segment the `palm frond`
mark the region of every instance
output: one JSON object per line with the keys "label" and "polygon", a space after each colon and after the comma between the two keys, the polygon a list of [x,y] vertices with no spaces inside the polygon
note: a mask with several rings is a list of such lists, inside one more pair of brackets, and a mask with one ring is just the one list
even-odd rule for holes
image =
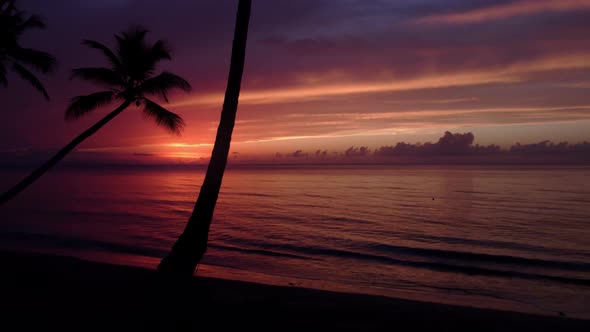
{"label": "palm frond", "polygon": [[159,95],[167,102],[168,102],[167,94],[169,90],[174,89],[180,89],[187,92],[191,90],[191,86],[186,80],[179,76],[169,72],[163,72],[157,76],[151,78],[144,81],[138,89],[140,93],[146,94]]}
{"label": "palm frond", "polygon": [[139,52],[144,52],[147,48],[145,41],[145,37],[149,30],[141,27],[137,26],[136,27],[132,27],[119,35],[115,35],[117,42],[117,52],[122,62],[124,63],[128,60],[136,60],[132,58],[137,56]]}
{"label": "palm frond", "polygon": [[81,45],[85,45],[98,50],[102,52],[116,71],[121,69],[121,62],[119,58],[117,57],[115,53],[106,46],[98,42],[91,40],[83,40]]}
{"label": "palm frond", "polygon": [[141,57],[142,58],[140,62],[136,62],[139,64],[139,68],[138,68],[141,72],[146,74],[144,78],[151,76],[154,72],[159,62],[163,60],[171,60],[170,50],[166,42],[159,40],[150,48],[146,45],[143,53]]}
{"label": "palm frond", "polygon": [[54,69],[56,64],[56,60],[53,56],[48,53],[28,48],[22,48],[18,47],[9,51],[10,56],[16,60],[20,62],[25,63],[39,70],[44,73],[48,73]]}
{"label": "palm frond", "polygon": [[162,40],[158,40],[152,47],[150,51],[150,57],[152,61],[157,62],[163,60],[171,60],[171,52],[170,48],[166,42]]}
{"label": "palm frond", "polygon": [[144,114],[154,119],[157,125],[161,126],[169,131],[178,135],[181,133],[184,127],[184,120],[178,115],[174,113],[167,110],[161,106],[154,102],[146,98],[145,99]]}
{"label": "palm frond", "polygon": [[12,67],[17,74],[23,79],[30,83],[33,87],[43,94],[46,99],[50,100],[49,96],[46,90],[42,84],[37,78],[34,74],[33,74],[27,69],[18,63],[14,61]]}
{"label": "palm frond", "polygon": [[0,0],[0,14],[10,14],[14,9],[15,11],[15,5],[14,7],[15,0]]}
{"label": "palm frond", "polygon": [[149,49],[145,41],[145,37],[148,32],[146,29],[139,27],[132,27],[127,31],[115,36],[117,41],[117,53],[121,61],[124,72],[133,80],[140,81],[151,75],[153,68],[150,69],[146,64],[152,61],[149,54]]}
{"label": "palm frond", "polygon": [[20,34],[29,29],[35,28],[42,29],[46,28],[46,24],[45,23],[41,17],[36,15],[31,15],[25,20],[20,24],[18,26],[16,30],[17,33]]}
{"label": "palm frond", "polygon": [[123,87],[125,86],[125,82],[119,73],[111,69],[105,68],[77,68],[72,70],[72,78],[75,77],[84,80],[92,81],[99,84],[106,85],[107,87],[111,87],[116,86]]}
{"label": "palm frond", "polygon": [[8,83],[7,78],[6,79],[7,71],[5,66],[0,60],[0,84],[4,85],[5,87]]}
{"label": "palm frond", "polygon": [[72,98],[70,104],[66,110],[65,115],[65,119],[68,120],[76,119],[87,114],[95,109],[108,104],[113,100],[115,96],[115,92],[111,91],[104,91],[90,94],[85,96],[79,96]]}
{"label": "palm frond", "polygon": [[146,34],[150,31],[145,28],[139,25],[135,25],[130,27],[127,31],[122,32],[120,36],[125,40],[132,41],[142,42],[145,38]]}
{"label": "palm frond", "polygon": [[115,36],[117,41],[117,52],[121,60],[126,71],[133,80],[140,81],[144,80],[153,75],[158,63],[163,60],[171,60],[170,48],[165,41],[160,40],[150,46],[146,41],[148,30],[141,27],[132,27],[127,31]]}
{"label": "palm frond", "polygon": [[26,12],[19,10],[13,5],[12,5],[10,10],[8,10],[6,17],[3,17],[11,24],[11,28],[14,32],[16,28],[26,20],[25,17]]}

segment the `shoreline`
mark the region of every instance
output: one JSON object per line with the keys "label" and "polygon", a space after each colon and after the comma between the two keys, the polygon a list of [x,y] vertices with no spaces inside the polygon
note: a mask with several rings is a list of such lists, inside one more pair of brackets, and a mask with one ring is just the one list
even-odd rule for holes
{"label": "shoreline", "polygon": [[[161,326],[209,326],[208,330],[248,329],[265,330],[299,330],[310,327],[332,330],[385,330],[454,331],[458,330],[487,331],[587,331],[590,327],[590,320],[556,317],[434,303],[362,294],[343,293],[295,287],[277,286],[207,277],[195,277],[183,284],[163,278],[153,270],[135,267],[97,263],[69,257],[2,250],[2,300],[5,314],[9,321],[13,318],[23,326],[35,326],[84,329],[100,326],[124,325],[135,328]],[[44,317],[43,320],[25,319],[21,317]]]}
{"label": "shoreline", "polygon": [[[443,292],[439,294],[435,294],[424,291],[432,287],[426,284],[422,285],[417,280],[415,284],[418,288],[389,288],[364,284],[346,283],[323,279],[311,279],[277,273],[271,274],[215,264],[205,261],[198,268],[198,279],[220,279],[228,281],[245,282],[273,286],[293,287],[311,289],[321,291],[382,297],[463,307],[486,309],[552,317],[557,316],[586,320],[590,320],[589,314],[587,310],[580,311],[539,303],[524,294],[521,298],[484,291],[479,293],[459,288],[442,288]],[[0,245],[0,251],[25,253],[35,255],[64,257],[101,264],[138,268],[154,271],[161,258],[151,256],[96,250],[83,250],[75,251],[58,249],[51,247],[31,247],[24,245],[19,246],[11,245],[4,246]],[[505,280],[521,281],[518,273],[512,277],[508,276]],[[579,287],[587,287],[588,279],[583,279]],[[569,284],[566,279],[565,288]]]}

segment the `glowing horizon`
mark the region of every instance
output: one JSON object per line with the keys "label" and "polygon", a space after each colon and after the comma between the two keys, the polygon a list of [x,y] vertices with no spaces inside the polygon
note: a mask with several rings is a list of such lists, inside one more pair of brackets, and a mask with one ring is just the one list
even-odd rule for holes
{"label": "glowing horizon", "polygon": [[[590,140],[590,39],[590,2],[577,0],[534,0],[467,2],[425,2],[419,5],[409,0],[394,2],[354,2],[336,6],[330,2],[305,0],[286,4],[263,0],[254,8],[239,108],[231,150],[242,156],[255,156],[318,150],[343,151],[352,146],[378,147],[403,142],[436,141],[444,131],[475,133],[477,143],[509,146],[517,142],[530,143],[546,140],[576,142]],[[181,3],[173,0],[167,5],[150,2],[137,11],[132,1],[117,3],[76,2],[67,8],[59,2],[51,6],[30,0],[22,0],[23,9],[45,16],[50,28],[30,34],[30,46],[55,53],[62,65],[54,76],[42,77],[52,98],[50,103],[44,102],[25,85],[11,78],[9,87],[0,90],[6,109],[14,111],[9,125],[3,127],[0,153],[16,161],[39,155],[38,159],[59,148],[104,116],[114,105],[74,122],[63,122],[63,111],[73,96],[100,91],[100,86],[68,80],[70,67],[105,66],[105,61],[95,52],[80,46],[79,41],[88,37],[112,46],[112,35],[133,22],[146,25],[150,30],[150,39],[167,39],[173,50],[172,60],[158,69],[180,74],[194,86],[192,94],[171,94],[170,103],[158,102],[185,118],[186,127],[181,136],[170,135],[143,116],[138,108],[132,106],[79,147],[80,157],[92,156],[116,160],[128,159],[139,162],[162,156],[169,159],[208,159],[215,138],[226,82],[233,23],[225,5],[220,2]],[[174,20],[153,21],[153,16],[168,12]],[[65,14],[70,11],[77,12],[77,20],[71,20]],[[112,23],[112,31],[101,26],[105,19]],[[278,23],[276,17],[291,17],[288,21]]]}

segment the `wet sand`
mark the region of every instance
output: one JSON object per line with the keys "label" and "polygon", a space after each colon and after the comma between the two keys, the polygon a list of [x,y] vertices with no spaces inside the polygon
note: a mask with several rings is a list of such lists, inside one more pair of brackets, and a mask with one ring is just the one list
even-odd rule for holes
{"label": "wet sand", "polygon": [[155,330],[173,331],[178,330],[223,331],[227,330],[286,331],[324,330],[379,331],[590,331],[590,321],[560,317],[541,316],[357,294],[338,293],[293,287],[271,286],[245,282],[199,277],[184,281],[167,279],[152,270],[91,262],[65,257],[4,251],[0,253],[2,267],[1,278],[1,324],[14,328],[2,330],[12,331],[40,328],[51,330]]}

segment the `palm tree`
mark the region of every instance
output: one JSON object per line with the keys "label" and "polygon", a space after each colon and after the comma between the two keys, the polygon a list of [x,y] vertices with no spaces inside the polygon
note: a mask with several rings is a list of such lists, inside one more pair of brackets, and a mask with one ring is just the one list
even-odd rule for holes
{"label": "palm tree", "polygon": [[37,77],[26,67],[27,65],[43,73],[48,73],[54,69],[56,62],[55,58],[46,52],[20,46],[19,40],[26,31],[32,29],[37,28],[41,29],[45,28],[45,24],[42,19],[35,15],[26,16],[24,12],[16,9],[14,0],[0,0],[0,84],[5,86],[8,84],[7,75],[7,68],[10,68],[23,79],[28,82],[36,89],[49,101],[49,96],[43,85]]}
{"label": "palm tree", "polygon": [[161,96],[167,103],[169,91],[176,88],[186,91],[190,91],[191,87],[187,81],[172,73],[165,71],[154,77],[154,72],[159,61],[171,59],[170,52],[164,41],[158,41],[151,46],[146,43],[145,38],[147,30],[140,28],[135,28],[115,36],[117,43],[117,51],[113,52],[106,46],[98,42],[90,40],[84,40],[82,44],[100,51],[108,60],[111,68],[80,68],[72,70],[72,76],[97,83],[106,87],[106,90],[72,98],[65,114],[67,120],[79,118],[100,107],[117,100],[122,102],[117,108],[73,140],[48,161],[23,180],[0,197],[0,205],[12,198],[31,184],[74,149],[78,145],[93,134],[123,111],[133,104],[137,107],[143,105],[143,113],[154,119],[156,123],[173,133],[180,133],[184,125],[182,118],[176,114],[169,111],[145,96],[154,95]]}
{"label": "palm tree", "polygon": [[220,189],[230,147],[232,133],[234,128],[245,58],[246,45],[251,6],[251,0],[239,0],[228,81],[219,125],[213,150],[207,172],[192,214],[183,232],[173,247],[169,255],[162,260],[158,267],[158,271],[177,277],[188,277],[192,276],[198,264],[201,260],[207,249],[208,236],[213,214]]}

